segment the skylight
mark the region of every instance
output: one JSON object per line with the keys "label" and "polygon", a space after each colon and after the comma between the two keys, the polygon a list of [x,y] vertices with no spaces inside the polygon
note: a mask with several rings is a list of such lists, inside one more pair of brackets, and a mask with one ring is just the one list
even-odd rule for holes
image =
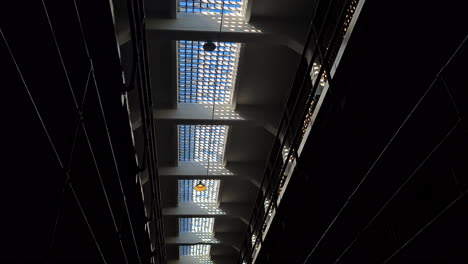
{"label": "skylight", "polygon": [[203,51],[203,41],[178,41],[178,71],[179,77],[178,88],[178,103],[223,104],[230,104],[232,100],[232,95],[235,83],[235,78],[237,70],[237,63],[239,54],[240,44],[227,42],[216,42],[217,50],[210,52]]}
{"label": "skylight", "polygon": [[205,184],[208,190],[202,191],[195,191],[194,188],[195,186],[200,180],[193,179],[195,180],[178,180],[179,196],[179,203],[191,202],[198,203],[216,203],[218,199],[219,188],[220,184],[220,180],[201,180],[203,184]]}
{"label": "skylight", "polygon": [[212,233],[213,231],[214,222],[214,218],[202,217],[195,217],[191,218],[179,218],[179,232],[184,232],[203,233]]}
{"label": "skylight", "polygon": [[225,15],[240,16],[244,16],[245,12],[245,2],[247,1],[241,0],[178,0],[178,13],[199,13],[209,15],[219,15],[222,11]]}
{"label": "skylight", "polygon": [[179,247],[180,252],[180,256],[208,256],[210,253],[211,245],[201,244],[197,244],[199,245],[183,245]]}
{"label": "skylight", "polygon": [[206,161],[215,162],[219,162],[223,160],[226,138],[228,126],[220,125],[178,125],[179,141],[179,161],[196,161],[201,162]]}

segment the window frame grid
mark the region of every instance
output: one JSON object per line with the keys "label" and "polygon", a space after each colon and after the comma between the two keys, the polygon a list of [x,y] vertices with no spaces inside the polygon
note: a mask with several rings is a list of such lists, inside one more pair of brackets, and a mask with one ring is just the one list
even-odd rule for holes
{"label": "window frame grid", "polygon": [[210,255],[211,245],[207,244],[197,244],[195,245],[180,245],[179,248],[179,252],[180,256],[208,256]]}
{"label": "window frame grid", "polygon": [[227,42],[215,42],[217,47],[215,51],[209,52],[203,50],[204,41],[197,41],[181,40],[177,42],[177,46],[178,88],[178,103],[218,104],[232,104],[233,93],[235,86],[240,50],[241,46],[239,43]]}
{"label": "window frame grid", "polygon": [[215,218],[213,217],[182,217],[180,218],[179,219],[179,233],[206,233],[213,234],[214,226],[214,222]]}
{"label": "window frame grid", "polygon": [[222,162],[224,158],[226,142],[229,127],[225,125],[178,125],[178,151],[179,161],[212,162]]}
{"label": "window frame grid", "polygon": [[228,16],[236,16],[245,17],[246,10],[247,4],[247,0],[177,0],[177,12],[180,13],[203,14],[208,15],[221,15],[221,12]]}

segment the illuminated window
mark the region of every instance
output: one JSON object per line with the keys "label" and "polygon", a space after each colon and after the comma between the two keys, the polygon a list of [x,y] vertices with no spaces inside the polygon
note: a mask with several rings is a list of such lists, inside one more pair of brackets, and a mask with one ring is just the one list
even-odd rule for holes
{"label": "illuminated window", "polygon": [[214,15],[223,13],[228,15],[237,16],[244,16],[245,12],[245,2],[247,1],[241,0],[178,0],[178,12],[183,13],[198,13],[210,15]]}
{"label": "illuminated window", "polygon": [[232,100],[232,94],[234,87],[240,46],[238,43],[216,42],[217,48],[211,52],[207,52],[203,50],[204,41],[178,41],[178,71],[179,75],[178,88],[178,103],[222,104],[230,104]]}
{"label": "illuminated window", "polygon": [[207,189],[204,191],[195,191],[194,188],[195,186],[200,180],[193,179],[195,180],[178,180],[179,196],[179,203],[189,202],[200,203],[216,203],[218,199],[219,188],[220,184],[220,180],[201,180],[202,183],[206,185]]}
{"label": "illuminated window", "polygon": [[201,244],[197,245],[183,245],[179,247],[180,252],[180,256],[207,256],[211,253],[210,252],[211,245]]}
{"label": "illuminated window", "polygon": [[196,161],[201,162],[205,161],[216,162],[221,162],[223,159],[228,126],[218,125],[178,125],[179,141],[179,161]]}
{"label": "illuminated window", "polygon": [[184,232],[205,233],[212,233],[213,231],[214,222],[214,218],[210,218],[204,217],[205,218],[198,217],[194,217],[192,218],[179,218],[179,232]]}

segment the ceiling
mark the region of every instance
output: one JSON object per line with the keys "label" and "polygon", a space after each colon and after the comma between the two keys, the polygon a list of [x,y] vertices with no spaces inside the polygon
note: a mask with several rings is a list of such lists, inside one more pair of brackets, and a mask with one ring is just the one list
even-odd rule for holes
{"label": "ceiling", "polygon": [[[221,243],[211,246],[211,258],[217,263],[234,263],[245,230],[252,204],[258,193],[258,185],[261,179],[265,162],[271,149],[274,137],[274,130],[277,125],[295,73],[299,56],[296,51],[276,43],[257,44],[256,42],[242,43],[239,59],[233,102],[237,112],[247,120],[240,122],[226,123],[230,126],[223,158],[227,168],[234,167],[234,177],[222,179],[219,196],[219,207],[226,211],[227,215],[216,216],[214,231]],[[157,34],[152,36],[148,44],[152,91],[155,113],[169,109],[174,109],[176,116],[179,109],[177,101],[177,89],[176,40],[168,38],[169,35],[160,35],[159,39]],[[159,168],[176,168],[182,164],[178,160],[178,143],[177,124],[196,124],[195,120],[186,119],[172,122],[170,117],[163,120],[155,119],[158,159]],[[252,15],[268,16],[277,19],[293,16],[297,18],[307,16],[303,9],[310,7],[309,1],[296,1],[288,7],[284,0],[268,4],[260,2],[252,7]],[[178,187],[176,178],[165,176],[161,180],[161,194],[163,207],[168,209],[177,208]],[[146,16],[160,18],[171,18],[170,9],[166,8],[167,3],[176,4],[172,1],[163,1],[156,12],[154,2],[149,3]],[[178,236],[178,217],[166,215],[164,220],[167,238]],[[138,127],[139,108],[137,95],[132,91],[129,95],[134,127]],[[131,60],[130,43],[121,45],[123,66],[129,70]],[[177,244],[167,244],[169,258],[175,260],[179,259]],[[138,128],[134,131],[137,149],[142,153],[141,134]],[[235,168],[244,164],[248,167],[237,172]],[[249,169],[249,164],[254,164],[255,169]],[[192,35],[187,31],[187,38],[191,39]]]}
{"label": "ceiling", "polygon": [[[116,20],[115,33],[109,1],[77,2],[90,54],[84,47],[74,4],[68,1],[44,1],[56,36],[54,40],[41,2],[21,3],[10,0],[1,30],[11,50],[10,54],[3,38],[0,42],[6,88],[7,127],[5,172],[2,204],[6,243],[0,255],[1,263],[104,263],[139,263],[138,253],[144,263],[149,263],[151,254],[139,180],[148,202],[148,184],[143,172],[141,179],[137,177],[133,141],[138,155],[142,157],[144,146],[139,109],[139,99],[135,90],[129,92],[130,119],[135,128],[131,134],[127,113],[122,106],[122,67],[127,81],[132,64],[130,43],[120,41],[120,62],[114,33],[123,36],[128,29],[124,0],[113,1]],[[335,79],[308,144],[260,253],[258,263],[302,263],[380,152],[467,34],[463,4],[458,1],[435,5],[410,4],[406,1],[385,3],[368,1],[354,32]],[[444,73],[444,82],[438,81],[350,204],[327,235],[311,260],[318,263],[331,263],[415,169],[414,177],[369,229],[365,230],[343,262],[377,263],[383,261],[428,223],[428,227],[392,260],[397,263],[465,263],[468,258],[466,251],[467,223],[466,196],[453,200],[467,191],[466,73],[467,47],[465,42]],[[214,236],[220,242],[211,246],[211,259],[215,264],[236,262],[252,208],[274,138],[273,134],[296,70],[298,54],[288,47],[273,43],[264,45],[254,42],[243,43],[236,86],[236,111],[241,114],[255,110],[252,120],[231,122],[225,152],[224,171],[232,174],[211,173],[205,176],[203,168],[184,166],[178,161],[176,121],[155,119],[156,137],[166,240],[180,238],[178,220],[180,216],[190,216],[187,210],[177,210],[178,178],[220,178],[219,207],[223,213],[215,214]],[[161,37],[148,42],[154,112],[178,108],[175,40]],[[252,0],[251,20],[302,21],[312,13],[314,0]],[[148,17],[175,18],[175,1],[152,1],[146,3]],[[181,263],[177,242],[166,246],[169,263]],[[459,124],[422,167],[418,167],[458,120]],[[89,54],[92,59],[96,81],[86,85],[90,67]],[[72,95],[82,104],[77,110]],[[447,86],[454,91],[453,97],[446,93]],[[441,211],[454,201],[447,211]]]}

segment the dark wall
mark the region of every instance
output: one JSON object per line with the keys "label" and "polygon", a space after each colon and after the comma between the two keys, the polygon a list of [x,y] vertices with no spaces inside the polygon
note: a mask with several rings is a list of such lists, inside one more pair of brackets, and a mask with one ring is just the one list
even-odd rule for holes
{"label": "dark wall", "polygon": [[413,6],[406,1],[387,3],[367,0],[348,44],[347,50],[333,79],[331,90],[324,103],[299,163],[299,169],[292,179],[258,259],[258,263],[304,263],[308,254],[317,246],[306,263],[333,263],[344,252],[340,263],[380,263],[395,255],[388,261],[398,263],[432,262],[439,263],[464,263],[468,258],[466,251],[468,230],[465,224],[468,219],[466,207],[468,145],[466,121],[467,78],[464,65],[468,58],[467,28],[464,24],[461,4],[455,1],[446,2],[435,5],[418,3]]}
{"label": "dark wall", "polygon": [[[7,157],[2,185],[6,190],[2,192],[2,221],[7,232],[2,235],[2,246],[0,252],[0,263],[103,263],[138,263],[138,254],[147,262],[149,244],[144,227],[144,214],[136,176],[135,161],[128,116],[122,101],[122,78],[109,1],[79,2],[76,8],[73,0],[61,1],[43,1],[23,2],[9,2],[1,8],[1,56],[4,102],[7,106],[4,125],[6,148],[2,156]],[[125,205],[123,194],[127,197]]]}

